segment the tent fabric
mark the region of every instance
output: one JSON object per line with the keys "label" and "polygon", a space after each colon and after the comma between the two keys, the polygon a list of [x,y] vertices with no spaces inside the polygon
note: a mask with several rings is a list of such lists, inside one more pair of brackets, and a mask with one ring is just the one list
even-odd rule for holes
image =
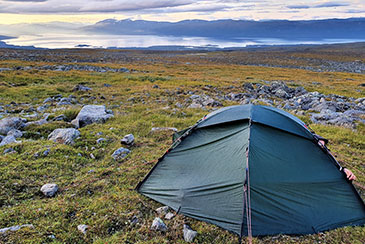
{"label": "tent fabric", "polygon": [[312,139],[313,137],[312,133],[306,128],[304,123],[300,120],[294,116],[286,112],[272,107],[255,105],[249,104],[250,105],[232,106],[223,108],[212,113],[206,116],[204,120],[200,124],[199,122],[198,128],[234,121],[246,119],[249,119],[256,123],[260,123],[280,129],[291,133],[296,134],[309,139]]}
{"label": "tent fabric", "polygon": [[[248,235],[244,189],[248,179],[250,183],[250,197],[252,232],[253,236],[280,234],[308,234],[348,225],[365,225],[365,205],[353,186],[345,177],[331,157],[320,147],[311,133],[300,120],[281,110],[263,106],[245,105],[224,108],[208,115],[194,126],[180,133],[171,150],[162,157],[141,183],[137,186],[137,190],[144,195],[170,207],[181,214],[214,224],[241,236]],[[247,177],[247,161],[249,165],[249,179]]]}

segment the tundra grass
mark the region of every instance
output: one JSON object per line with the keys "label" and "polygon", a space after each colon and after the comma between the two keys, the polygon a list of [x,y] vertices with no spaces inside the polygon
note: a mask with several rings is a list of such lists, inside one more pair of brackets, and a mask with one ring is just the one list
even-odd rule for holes
{"label": "tundra grass", "polygon": [[[104,73],[73,71],[64,72],[54,71],[5,71],[0,73],[0,102],[2,106],[14,102],[19,105],[10,106],[9,110],[19,107],[40,106],[45,98],[59,94],[65,97],[73,95],[86,104],[104,104],[114,112],[115,116],[104,124],[92,124],[80,129],[81,137],[72,145],[62,145],[47,141],[47,135],[55,128],[71,126],[66,122],[55,122],[38,126],[31,126],[20,144],[2,147],[0,153],[0,228],[24,224],[33,224],[35,228],[26,228],[0,236],[0,243],[185,243],[182,234],[183,223],[187,223],[199,233],[193,243],[237,243],[237,237],[215,226],[179,215],[171,220],[165,220],[169,230],[166,234],[149,230],[152,220],[157,216],[154,210],[161,205],[137,193],[134,188],[170,146],[172,133],[168,131],[155,133],[150,132],[152,127],[175,127],[181,130],[192,125],[212,109],[195,109],[179,108],[176,103],[183,103],[191,95],[187,93],[217,95],[217,93],[242,92],[242,84],[246,82],[264,83],[276,80],[285,81],[290,87],[303,86],[308,90],[356,97],[364,97],[364,89],[358,85],[364,83],[364,75],[344,73],[321,73],[302,70],[204,63],[191,65],[185,64],[138,64],[128,63],[122,64],[110,63],[110,67],[126,67],[137,72],[125,73]],[[356,130],[346,128],[311,124],[314,130],[330,140],[329,146],[339,161],[354,172],[358,178],[356,186],[364,199],[364,192],[360,185],[365,185],[365,126],[360,124]],[[280,235],[252,239],[254,243],[339,243],[363,243],[365,239],[365,227],[345,227],[313,235],[295,236]],[[114,150],[120,147],[120,138],[129,133],[134,134],[136,143],[128,148],[132,151],[123,161],[114,161],[111,156]],[[54,198],[46,198],[38,191],[44,183],[57,183],[60,189]],[[52,105],[46,111],[57,115],[64,114],[71,120],[81,106],[67,106],[62,110],[52,111],[58,107]],[[40,65],[36,63],[13,60],[0,62],[0,66]],[[93,89],[88,92],[73,92],[73,87],[79,82]],[[78,224],[85,224],[89,227],[86,236],[77,230]],[[14,147],[15,153],[3,154],[3,149]],[[134,216],[138,218],[138,224],[130,223]],[[97,145],[96,140],[102,136],[105,140]],[[46,149],[51,149],[48,156],[42,155]],[[224,106],[238,103],[224,102]],[[308,116],[303,116],[304,120],[309,121]],[[105,82],[112,87],[104,87]]]}

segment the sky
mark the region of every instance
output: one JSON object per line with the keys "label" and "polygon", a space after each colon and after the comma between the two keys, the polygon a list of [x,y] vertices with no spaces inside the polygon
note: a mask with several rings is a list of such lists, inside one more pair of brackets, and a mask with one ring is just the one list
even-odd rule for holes
{"label": "sky", "polygon": [[203,19],[207,20],[224,19],[238,19],[261,20],[277,19],[300,20],[338,18],[365,17],[365,0],[267,0],[156,0],[47,0],[0,0],[0,24],[5,25],[23,23],[40,23],[58,21],[62,22],[81,23],[94,23],[98,21],[110,18],[123,19],[129,18],[134,20],[138,19],[160,21],[169,21],[173,22],[188,19]]}

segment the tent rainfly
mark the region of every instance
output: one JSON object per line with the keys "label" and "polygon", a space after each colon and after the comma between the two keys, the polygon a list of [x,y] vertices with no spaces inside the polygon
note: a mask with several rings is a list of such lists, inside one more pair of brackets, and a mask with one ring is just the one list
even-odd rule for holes
{"label": "tent rainfly", "polygon": [[365,225],[365,204],[352,184],[347,180],[341,167],[327,149],[318,142],[318,137],[310,131],[302,121],[287,112],[272,107],[253,105],[241,105],[222,108],[207,115],[193,126],[174,135],[174,143],[137,187],[138,192],[173,209],[183,215],[214,224],[236,234],[240,237],[285,234],[310,234],[344,226]]}

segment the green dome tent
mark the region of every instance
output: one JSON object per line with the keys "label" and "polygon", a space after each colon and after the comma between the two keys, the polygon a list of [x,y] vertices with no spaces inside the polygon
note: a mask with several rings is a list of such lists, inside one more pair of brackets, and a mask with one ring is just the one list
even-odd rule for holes
{"label": "green dome tent", "polygon": [[173,145],[158,161],[154,167],[137,187],[138,192],[165,205],[169,206],[177,212],[193,218],[214,224],[241,236],[252,236],[283,234],[309,234],[344,226],[365,224],[365,205],[352,183],[347,180],[340,166],[325,146],[320,146],[317,136],[312,133],[301,120],[286,112],[272,107],[253,105],[243,105],[223,108],[209,114],[192,127],[176,134]]}

